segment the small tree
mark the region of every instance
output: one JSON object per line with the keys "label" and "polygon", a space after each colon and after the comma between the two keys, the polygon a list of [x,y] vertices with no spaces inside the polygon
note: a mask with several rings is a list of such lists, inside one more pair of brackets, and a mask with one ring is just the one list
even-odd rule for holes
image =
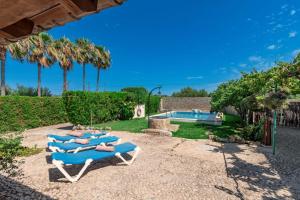
{"label": "small tree", "polygon": [[146,98],[148,94],[148,92],[146,88],[142,87],[127,87],[120,90],[123,92],[127,92],[132,94],[134,101],[138,103],[139,104],[144,103],[146,102]]}
{"label": "small tree", "polygon": [[19,161],[15,159],[18,155],[19,152],[21,148],[21,137],[11,138],[0,137],[0,172],[2,172],[6,175],[11,176],[15,176],[20,174],[19,167],[20,161]]}
{"label": "small tree", "polygon": [[182,88],[179,92],[175,92],[171,95],[174,97],[208,97],[209,95],[209,93],[205,90],[203,89],[197,90],[190,87],[184,87],[186,88]]}

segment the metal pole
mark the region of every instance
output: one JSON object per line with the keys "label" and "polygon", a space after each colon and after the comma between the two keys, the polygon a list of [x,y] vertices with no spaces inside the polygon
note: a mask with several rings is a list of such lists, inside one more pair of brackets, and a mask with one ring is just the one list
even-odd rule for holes
{"label": "metal pole", "polygon": [[273,155],[275,155],[276,151],[276,137],[277,121],[277,112],[278,111],[274,110],[273,119],[273,124],[274,122],[273,127],[272,142]]}
{"label": "metal pole", "polygon": [[157,89],[161,89],[161,86],[159,86],[154,88],[149,92],[147,106],[147,110],[148,124],[148,128],[150,128],[150,119],[149,121],[150,117],[150,98],[153,91]]}
{"label": "metal pole", "polygon": [[[275,155],[276,151],[276,139],[277,123],[277,113],[276,109],[274,109],[273,118],[273,129],[272,133],[273,131],[272,136],[272,147],[273,155]],[[275,86],[274,91],[277,92],[277,83],[275,83]]]}
{"label": "metal pole", "polygon": [[148,122],[148,129],[150,126],[150,119],[149,121],[150,117],[150,98],[152,91],[151,91],[148,96],[147,106],[147,110]]}

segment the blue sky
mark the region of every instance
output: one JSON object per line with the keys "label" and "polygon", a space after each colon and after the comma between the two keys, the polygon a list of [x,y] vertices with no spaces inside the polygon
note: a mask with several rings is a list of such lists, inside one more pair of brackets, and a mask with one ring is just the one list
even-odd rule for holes
{"label": "blue sky", "polygon": [[[250,71],[254,68],[261,70],[269,68],[277,60],[289,61],[300,49],[300,1],[296,0],[211,0],[167,1],[155,0],[149,1],[129,0],[121,6],[112,8],[91,16],[86,17],[78,21],[69,23],[64,26],[57,27],[49,31],[55,38],[66,36],[72,40],[83,37],[87,38],[95,43],[106,46],[111,52],[113,62],[111,68],[106,71],[102,71],[100,85],[102,91],[111,90],[115,91],[128,86],[143,86],[149,89],[158,85],[162,85],[164,94],[169,94],[187,85],[198,89],[203,88],[212,91],[222,82],[240,77],[240,71]],[[36,86],[37,78],[37,65],[16,62],[8,58],[7,67],[7,84],[14,88],[18,83],[28,86]],[[42,74],[42,85],[51,89],[56,95],[62,91],[62,70],[55,64],[51,69],[43,69]],[[81,74],[83,69],[76,63],[68,75],[70,89],[75,90],[81,89],[82,83]],[[96,69],[88,65],[87,74],[87,84],[90,85],[90,90],[94,90],[96,81]]]}

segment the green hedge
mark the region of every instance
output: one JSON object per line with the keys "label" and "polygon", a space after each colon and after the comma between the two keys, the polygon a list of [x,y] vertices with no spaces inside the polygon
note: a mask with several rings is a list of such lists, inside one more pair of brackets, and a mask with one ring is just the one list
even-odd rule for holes
{"label": "green hedge", "polygon": [[[159,96],[151,96],[150,99],[150,114],[154,114],[158,112],[160,107],[160,103],[161,97]],[[146,113],[148,113],[148,108],[147,101],[148,101],[147,99],[145,103],[146,109]],[[148,100],[148,97],[147,98]]]}
{"label": "green hedge", "polygon": [[[131,95],[133,100],[138,104],[145,104],[146,108],[146,115],[148,112],[148,92],[146,88],[142,87],[126,87],[128,88],[124,88],[120,91],[124,92],[128,92]],[[160,102],[161,98],[162,97],[153,95],[153,96],[150,97],[150,114],[153,114],[158,112],[160,107]]]}
{"label": "green hedge", "polygon": [[5,97],[0,97],[0,132],[17,131],[23,129],[35,128],[38,127],[52,125],[68,121],[63,102],[61,97],[36,97],[14,96],[7,96]]}
{"label": "green hedge", "polygon": [[78,124],[87,125],[91,123],[91,118],[93,124],[98,123],[114,120],[119,120],[130,119],[133,117],[135,104],[133,100],[132,101],[132,96],[125,92],[92,92],[72,91],[68,91],[63,94],[64,103],[68,116],[70,122],[74,124]]}

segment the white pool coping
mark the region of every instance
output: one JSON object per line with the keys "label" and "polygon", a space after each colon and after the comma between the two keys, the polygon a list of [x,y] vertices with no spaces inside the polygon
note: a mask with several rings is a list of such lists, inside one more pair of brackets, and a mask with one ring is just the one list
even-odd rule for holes
{"label": "white pool coping", "polygon": [[[222,125],[222,120],[219,118],[215,118],[215,120],[202,120],[196,119],[184,118],[180,118],[168,117],[171,121],[186,122],[193,122],[205,124],[212,125]],[[150,118],[152,117],[163,116],[169,114],[167,113],[182,112],[190,112],[188,111],[169,111],[171,112],[166,112],[150,116]],[[208,113],[210,112],[205,112]]]}

